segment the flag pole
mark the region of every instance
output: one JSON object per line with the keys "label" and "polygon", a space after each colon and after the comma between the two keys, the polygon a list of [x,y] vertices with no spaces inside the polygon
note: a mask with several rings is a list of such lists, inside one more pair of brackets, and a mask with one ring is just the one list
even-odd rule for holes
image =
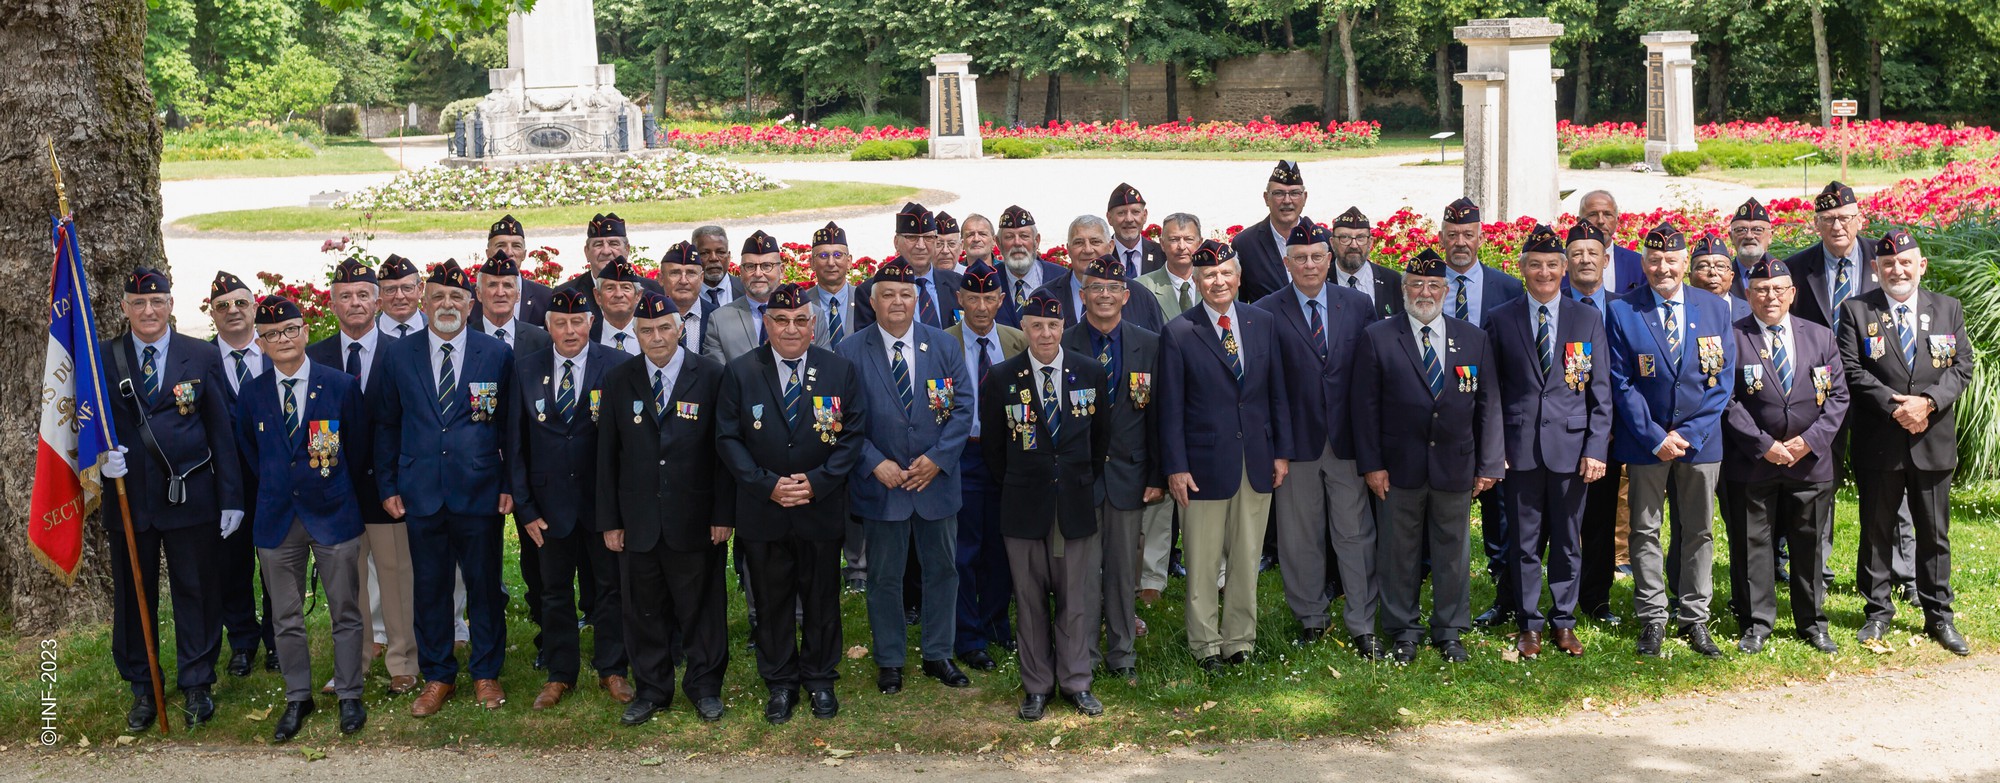
{"label": "flag pole", "polygon": [[[145,598],[147,588],[139,561],[125,479],[122,475],[114,479],[120,512],[125,524],[121,525],[134,594],[134,603],[138,609],[151,681],[155,709],[161,733],[165,735],[171,732],[159,659],[155,624]],[[67,224],[72,218],[66,188],[51,138],[44,136],[58,198],[59,216]]]}

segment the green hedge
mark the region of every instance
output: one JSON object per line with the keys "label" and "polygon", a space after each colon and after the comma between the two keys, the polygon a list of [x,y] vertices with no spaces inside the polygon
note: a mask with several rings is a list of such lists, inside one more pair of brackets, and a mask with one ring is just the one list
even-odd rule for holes
{"label": "green hedge", "polygon": [[162,162],[267,159],[305,159],[317,156],[323,138],[317,127],[307,122],[295,121],[279,125],[263,123],[220,127],[200,126],[167,132],[163,135]]}
{"label": "green hedge", "polygon": [[1685,176],[1699,169],[1707,160],[1703,153],[1694,151],[1682,151],[1668,153],[1662,156],[1661,163],[1666,172],[1673,176]]}
{"label": "green hedge", "polygon": [[1816,151],[1812,144],[1804,142],[1749,142],[1730,140],[1712,140],[1699,143],[1699,151],[1705,161],[1723,169],[1795,166],[1793,158]]}
{"label": "green hedge", "polygon": [[1046,151],[1042,145],[1021,139],[1008,138],[984,140],[982,146],[985,153],[998,155],[1010,159],[1026,159],[1039,157]]}
{"label": "green hedge", "polygon": [[896,140],[871,140],[860,143],[850,155],[850,161],[879,161],[907,159],[918,156],[920,152],[915,142]]}
{"label": "green hedge", "polygon": [[479,103],[484,99],[483,96],[457,100],[446,105],[440,112],[437,132],[448,135],[455,133],[456,121],[460,118],[471,114]]}
{"label": "green hedge", "polygon": [[1602,163],[1614,167],[1640,162],[1645,159],[1643,143],[1635,142],[1607,142],[1576,150],[1569,157],[1569,168],[1582,170],[1597,169]]}

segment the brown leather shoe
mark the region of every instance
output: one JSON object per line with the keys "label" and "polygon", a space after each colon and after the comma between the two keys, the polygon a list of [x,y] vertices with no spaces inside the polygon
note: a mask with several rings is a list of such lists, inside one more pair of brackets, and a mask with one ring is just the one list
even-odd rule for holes
{"label": "brown leather shoe", "polygon": [[418,678],[413,675],[398,675],[391,677],[387,690],[390,695],[400,696],[411,692],[416,689],[419,684]]}
{"label": "brown leather shoe", "polygon": [[621,704],[630,703],[635,697],[635,691],[626,677],[619,675],[608,675],[600,678],[600,686],[617,702]]}
{"label": "brown leather shoe", "polygon": [[1161,599],[1161,591],[1154,589],[1143,589],[1138,592],[1137,597],[1138,601],[1148,606],[1153,605]]}
{"label": "brown leather shoe", "polygon": [[456,686],[440,681],[425,682],[422,690],[411,706],[411,716],[422,718],[431,716],[440,711],[444,703],[454,695]]}
{"label": "brown leather shoe", "polygon": [[384,655],[386,649],[385,645],[378,643],[370,643],[369,660],[371,662],[380,658]]}
{"label": "brown leather shoe", "polygon": [[1524,659],[1538,659],[1542,649],[1542,633],[1537,631],[1521,631],[1518,636],[1516,644],[1516,649]]}
{"label": "brown leather shoe", "polygon": [[[535,710],[544,710],[556,706],[567,692],[573,687],[569,684],[560,682],[546,682],[530,706]],[[482,692],[481,697],[482,704],[486,703]],[[492,681],[479,681],[483,683]]]}
{"label": "brown leather shoe", "polygon": [[474,681],[475,691],[475,699],[479,705],[489,710],[497,709],[506,702],[505,694],[498,681],[494,679],[480,679]]}
{"label": "brown leather shoe", "polygon": [[1550,641],[1561,651],[1572,657],[1581,657],[1584,653],[1584,648],[1572,629],[1556,628],[1550,631]]}

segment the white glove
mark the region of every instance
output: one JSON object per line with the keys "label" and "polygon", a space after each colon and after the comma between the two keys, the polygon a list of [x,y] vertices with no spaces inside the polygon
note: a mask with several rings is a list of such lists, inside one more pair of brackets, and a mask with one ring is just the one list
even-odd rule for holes
{"label": "white glove", "polygon": [[221,512],[220,527],[221,536],[226,539],[239,528],[245,516],[244,512],[239,510],[224,510]]}
{"label": "white glove", "polygon": [[128,468],[125,456],[127,448],[119,445],[115,450],[106,454],[105,462],[100,471],[101,477],[111,479],[122,478],[128,474]]}

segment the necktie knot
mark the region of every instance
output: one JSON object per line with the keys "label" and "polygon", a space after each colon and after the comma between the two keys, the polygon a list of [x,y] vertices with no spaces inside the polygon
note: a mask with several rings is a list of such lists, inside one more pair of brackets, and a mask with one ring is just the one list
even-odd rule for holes
{"label": "necktie knot", "polygon": [[1223,315],[1218,318],[1218,324],[1221,328],[1226,330],[1231,328],[1230,316]]}
{"label": "necktie knot", "polygon": [[1781,334],[1784,330],[1782,324],[1772,324],[1767,327],[1769,331],[1775,334]]}
{"label": "necktie knot", "polygon": [[455,346],[451,343],[445,343],[441,345],[440,350],[447,356],[451,355],[455,350]]}
{"label": "necktie knot", "polygon": [[231,356],[240,362],[248,352],[248,349],[235,349],[231,351]]}

